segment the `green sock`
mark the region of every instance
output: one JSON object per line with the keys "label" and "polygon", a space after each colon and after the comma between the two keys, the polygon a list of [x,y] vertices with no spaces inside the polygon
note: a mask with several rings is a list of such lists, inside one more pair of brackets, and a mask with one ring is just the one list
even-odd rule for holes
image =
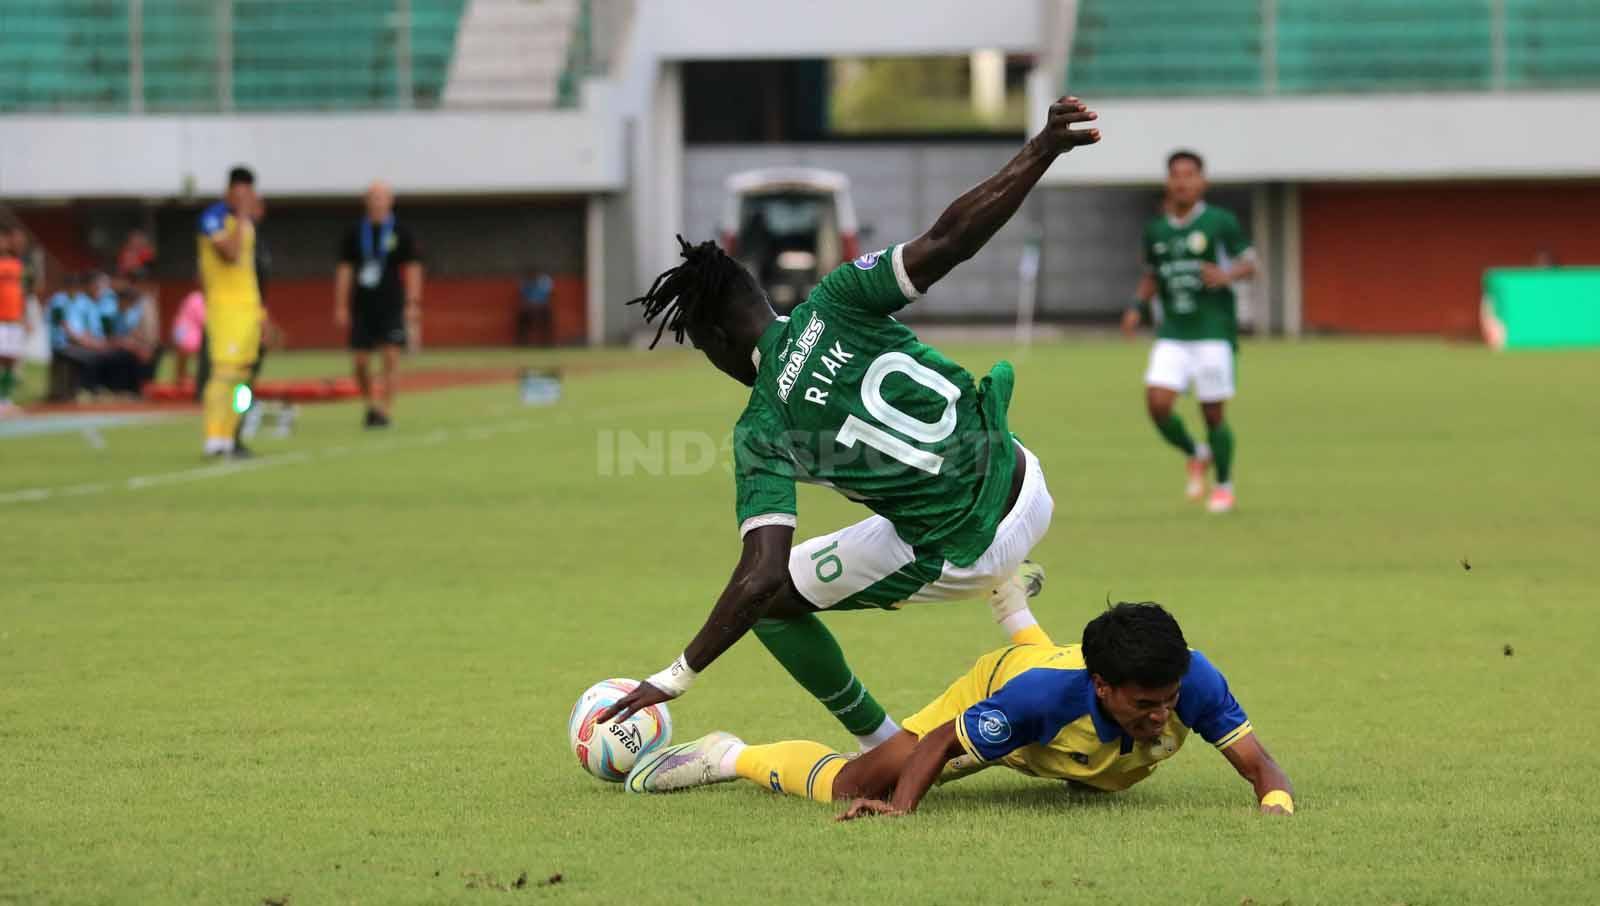
{"label": "green sock", "polygon": [[14,385],[14,372],[12,366],[7,365],[5,366],[0,366],[0,401],[9,401]]}
{"label": "green sock", "polygon": [[1195,443],[1187,431],[1181,418],[1177,413],[1173,411],[1165,421],[1157,424],[1157,429],[1165,440],[1173,446],[1181,450],[1189,457],[1193,457],[1196,452]]}
{"label": "green sock", "polygon": [[1233,459],[1235,442],[1233,432],[1226,422],[1222,422],[1208,430],[1208,440],[1215,465],[1217,483],[1226,484],[1231,481],[1231,468]]}
{"label": "green sock", "polygon": [[754,633],[790,675],[832,713],[848,732],[857,736],[869,734],[878,728],[886,718],[886,713],[851,671],[834,636],[813,613],[798,618],[778,620],[762,619],[755,626]]}

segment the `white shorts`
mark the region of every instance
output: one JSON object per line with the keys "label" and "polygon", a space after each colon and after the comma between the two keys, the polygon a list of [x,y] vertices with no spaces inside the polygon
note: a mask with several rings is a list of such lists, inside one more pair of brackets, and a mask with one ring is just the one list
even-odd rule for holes
{"label": "white shorts", "polygon": [[1145,379],[1146,386],[1162,387],[1183,394],[1193,385],[1195,396],[1202,404],[1230,400],[1235,393],[1233,344],[1225,340],[1204,340],[1186,341],[1158,338],[1152,347]]}
{"label": "white shorts", "polygon": [[1049,527],[1054,507],[1038,459],[1023,447],[1024,477],[1017,501],[998,526],[992,543],[971,567],[959,567],[934,555],[920,555],[900,538],[889,520],[876,515],[833,533],[806,541],[792,549],[789,567],[793,583],[804,598],[820,609],[892,608],[902,603],[979,599],[1010,579]]}
{"label": "white shorts", "polygon": [[18,321],[0,321],[0,358],[13,359],[21,359],[25,351],[26,342],[26,334],[24,322]]}

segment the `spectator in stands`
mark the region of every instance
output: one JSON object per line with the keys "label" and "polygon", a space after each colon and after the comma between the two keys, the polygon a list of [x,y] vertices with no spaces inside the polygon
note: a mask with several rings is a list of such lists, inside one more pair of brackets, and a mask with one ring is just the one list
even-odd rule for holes
{"label": "spectator in stands", "polygon": [[22,357],[25,345],[25,314],[22,249],[17,246],[13,229],[8,224],[0,224],[0,417],[15,415],[19,410],[12,401],[16,364]]}
{"label": "spectator in stands", "polygon": [[130,280],[137,274],[148,272],[155,263],[156,251],[145,231],[136,228],[128,234],[118,255],[116,263],[116,274],[119,279]]}
{"label": "spectator in stands", "polygon": [[70,365],[73,378],[67,386],[92,391],[105,389],[108,385],[110,359],[107,355],[110,348],[106,338],[100,304],[88,291],[91,285],[91,276],[76,275],[69,278],[66,287],[51,300],[52,323],[58,332],[53,332],[53,360],[60,360]]}
{"label": "spectator in stands", "polygon": [[525,274],[519,285],[519,304],[517,324],[517,342],[524,346],[532,345],[533,336],[536,330],[548,339],[551,322],[551,298],[553,290],[553,279],[546,273],[534,270]]}
{"label": "spectator in stands", "polygon": [[[394,396],[394,379],[400,350],[407,345],[407,327],[419,324],[423,287],[422,257],[411,232],[395,220],[393,191],[383,182],[374,182],[365,193],[366,215],[343,236],[335,276],[335,324],[349,330],[349,345],[353,352],[355,375],[367,407],[365,424],[369,429],[389,426]],[[369,368],[369,356],[375,348],[382,354],[382,385],[375,387]]]}
{"label": "spectator in stands", "polygon": [[187,379],[190,358],[198,355],[201,349],[205,326],[205,305],[204,296],[198,289],[188,294],[181,303],[173,324],[171,339],[176,365],[175,380],[180,384]]}
{"label": "spectator in stands", "polygon": [[116,349],[133,358],[126,370],[128,392],[139,393],[154,377],[164,349],[160,341],[159,311],[155,299],[155,286],[141,270],[129,274],[129,288],[119,295],[119,311],[113,343]]}
{"label": "spectator in stands", "polygon": [[88,293],[94,302],[96,311],[100,319],[102,336],[109,338],[115,337],[121,309],[117,292],[109,275],[102,272],[96,272],[91,275]]}

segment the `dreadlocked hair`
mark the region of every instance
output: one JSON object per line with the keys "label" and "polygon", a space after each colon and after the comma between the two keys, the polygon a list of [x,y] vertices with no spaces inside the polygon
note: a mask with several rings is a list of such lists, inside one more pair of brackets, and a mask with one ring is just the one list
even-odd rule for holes
{"label": "dreadlocked hair", "polygon": [[657,333],[649,347],[653,349],[667,330],[672,330],[676,342],[681,344],[688,327],[707,325],[717,316],[734,284],[747,278],[747,272],[712,240],[691,245],[679,234],[677,238],[683,262],[660,274],[643,296],[629,300],[628,305],[642,304],[645,321],[653,323],[661,317]]}

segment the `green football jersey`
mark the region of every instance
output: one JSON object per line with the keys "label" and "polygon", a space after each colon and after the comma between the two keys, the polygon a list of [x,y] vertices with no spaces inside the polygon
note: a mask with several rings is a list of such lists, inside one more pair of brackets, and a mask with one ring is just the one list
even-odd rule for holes
{"label": "green football jersey", "polygon": [[1160,338],[1180,340],[1227,340],[1233,343],[1237,338],[1236,301],[1232,287],[1206,288],[1201,277],[1202,265],[1209,262],[1225,269],[1251,247],[1232,212],[1200,202],[1182,222],[1164,214],[1148,222],[1143,233],[1144,260],[1155,276],[1161,316],[1156,335]]}
{"label": "green football jersey", "polygon": [[864,256],[833,270],[789,316],[775,321],[759,339],[756,355],[758,377],[734,433],[736,511],[742,534],[763,524],[795,525],[797,480],[831,487],[889,520],[905,543],[961,566],[971,566],[990,545],[1006,504],[1016,464],[1006,417],[1015,376],[1009,363],[1001,362],[981,382],[890,316],[919,295],[904,270],[901,245]]}

